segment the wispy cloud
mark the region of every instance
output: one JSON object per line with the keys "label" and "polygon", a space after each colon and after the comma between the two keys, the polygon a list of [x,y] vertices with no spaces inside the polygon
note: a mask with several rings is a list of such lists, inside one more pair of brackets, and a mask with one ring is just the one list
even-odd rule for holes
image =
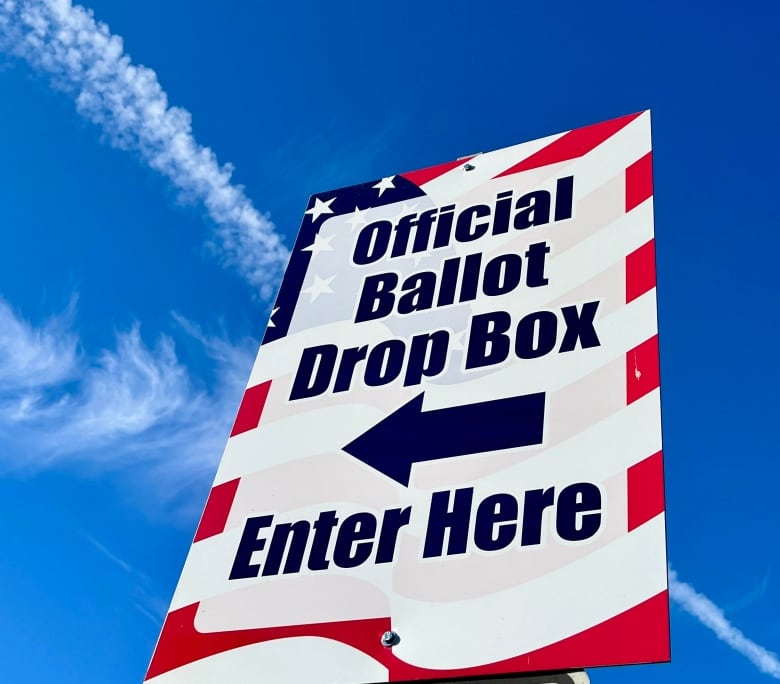
{"label": "wispy cloud", "polygon": [[736,613],[750,607],[759,602],[765,597],[770,585],[772,574],[771,568],[768,568],[763,577],[757,586],[735,601],[731,602],[723,609],[725,613],[730,614]]}
{"label": "wispy cloud", "polygon": [[135,609],[159,628],[166,613],[167,603],[162,599],[149,576],[133,567],[132,565],[116,555],[103,544],[87,532],[81,531],[80,536],[112,563],[123,571],[132,583],[132,603]]}
{"label": "wispy cloud", "polygon": [[215,224],[219,251],[225,264],[233,267],[266,298],[270,297],[289,255],[269,217],[256,209],[240,187],[231,182],[232,168],[230,164],[221,165],[210,148],[200,145],[193,136],[190,113],[185,109],[169,105],[168,98],[152,69],[134,64],[124,49],[122,38],[110,32],[106,24],[96,21],[91,11],[66,0],[0,0],[0,47],[26,61],[36,69],[49,75],[56,86],[74,95],[79,113],[102,128],[114,146],[137,151],[150,167],[165,176],[185,195],[202,203]]}
{"label": "wispy cloud", "polygon": [[690,584],[681,581],[674,570],[669,568],[669,585],[671,598],[687,612],[696,618],[705,626],[714,632],[716,636],[730,647],[744,656],[761,671],[776,679],[780,679],[780,660],[776,654],[768,650],[749,639],[737,628],[730,623],[721,609],[708,598],[694,589]]}
{"label": "wispy cloud", "polygon": [[73,374],[78,355],[78,339],[69,331],[75,300],[63,314],[51,318],[40,327],[36,328],[15,313],[6,301],[0,299],[0,392],[7,388],[24,387],[35,390],[45,386],[62,382]]}
{"label": "wispy cloud", "polygon": [[57,443],[78,444],[81,450],[86,446],[98,447],[127,435],[137,435],[147,432],[161,423],[185,420],[198,411],[203,398],[193,389],[187,370],[179,363],[172,339],[162,334],[153,347],[147,346],[141,338],[140,327],[137,323],[129,331],[117,334],[115,350],[103,350],[94,364],[84,369],[77,392],[57,404],[69,417],[68,423],[56,432]]}
{"label": "wispy cloud", "polygon": [[[95,548],[115,565],[122,569],[126,573],[132,575],[136,575],[136,572],[129,563],[120,558],[113,553],[105,546],[91,535],[85,532],[80,532],[81,536],[90,544]],[[149,579],[144,575],[140,574],[139,576],[143,579]]]}
{"label": "wispy cloud", "polygon": [[142,463],[147,479],[156,483],[155,497],[160,503],[171,502],[191,485],[200,486],[209,479],[222,452],[255,351],[254,342],[234,344],[224,338],[205,335],[196,326],[176,315],[177,330],[201,343],[215,381],[208,384],[193,375],[178,358],[172,337],[160,335],[152,345],[144,341],[139,324],[117,334],[115,346],[88,357],[70,323],[70,311],[37,327],[26,321],[0,298],[0,327],[8,336],[0,335],[0,464],[5,470],[30,471],[61,463],[82,463],[105,471]]}

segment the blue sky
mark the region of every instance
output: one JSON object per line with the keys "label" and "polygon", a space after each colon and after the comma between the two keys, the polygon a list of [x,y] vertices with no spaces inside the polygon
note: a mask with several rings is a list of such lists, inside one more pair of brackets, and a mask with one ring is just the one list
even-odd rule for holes
{"label": "blue sky", "polygon": [[[673,569],[672,664],[592,671],[593,682],[711,679],[759,682],[780,678],[780,639],[776,486],[775,391],[780,375],[775,361],[778,169],[776,28],[780,12],[772,3],[524,3],[510,2],[292,3],[98,0],[89,6],[102,32],[79,6],[43,0],[0,0],[0,412],[0,629],[3,679],[24,682],[141,682],[269,314],[269,302],[310,194],[501,147],[648,108],[653,110],[656,227],[669,554]],[[63,34],[36,33],[34,18],[54,17],[89,39],[78,56],[62,49]]]}

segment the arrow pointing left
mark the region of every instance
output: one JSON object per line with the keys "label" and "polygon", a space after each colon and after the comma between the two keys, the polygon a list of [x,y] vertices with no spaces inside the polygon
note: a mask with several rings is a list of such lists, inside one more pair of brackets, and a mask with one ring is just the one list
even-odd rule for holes
{"label": "arrow pointing left", "polygon": [[403,485],[408,486],[413,463],[440,459],[463,455],[541,444],[543,439],[545,393],[537,393],[424,411],[423,406],[424,393],[420,393],[345,446],[342,450]]}

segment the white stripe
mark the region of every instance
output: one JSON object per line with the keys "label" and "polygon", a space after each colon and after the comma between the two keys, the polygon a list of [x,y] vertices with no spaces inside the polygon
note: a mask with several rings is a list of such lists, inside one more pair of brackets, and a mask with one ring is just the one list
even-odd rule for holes
{"label": "white stripe", "polygon": [[351,647],[332,640],[315,637],[297,637],[250,645],[211,656],[148,680],[151,684],[245,684],[249,681],[270,682],[277,684],[300,684],[304,682],[388,682],[388,670],[372,658]]}
{"label": "white stripe", "polygon": [[370,426],[377,422],[382,413],[377,408],[354,404],[346,404],[326,407],[275,421],[231,438],[225,450],[215,481],[220,483],[280,464],[287,463],[314,455],[338,451],[358,435],[359,426]]}
{"label": "white stripe", "polygon": [[[566,485],[579,481],[603,483],[661,449],[659,390],[655,390],[616,414],[552,448],[545,450],[514,466],[461,485],[475,487],[475,501],[510,488],[513,495],[522,495],[516,484],[522,482],[522,490]],[[238,526],[213,537],[202,540],[191,547],[180,582],[173,600],[172,609],[230,591],[244,589],[262,580],[255,579],[229,581],[230,567],[239,543],[242,528]],[[363,507],[337,500],[329,502],[324,494],[322,503],[286,512],[285,518],[314,520],[320,510],[338,509],[340,516],[360,510],[377,510],[383,505],[412,506],[412,520],[404,532],[422,539],[425,535],[430,491],[414,489],[414,470],[411,488],[398,491],[398,501],[384,502],[377,500],[375,507]],[[343,574],[374,584],[384,593],[391,595],[391,581],[386,571],[392,567],[367,564],[354,571],[342,571],[333,566],[327,573]],[[265,430],[251,433],[258,436],[247,455],[254,455],[256,468],[257,454],[275,454],[276,448],[282,451],[281,461],[302,457],[300,446],[286,447],[282,441],[270,441]],[[307,415],[280,422],[286,424],[274,436],[294,435],[298,432],[318,432],[321,426]],[[249,514],[273,513],[275,505],[284,508],[280,502],[263,502],[256,510],[231,512],[231,518],[238,519]],[[375,617],[372,606],[364,606],[353,618]],[[249,617],[259,626],[266,626],[263,617]],[[332,418],[325,414],[323,424],[330,422]],[[320,618],[315,610],[310,621]],[[598,458],[587,458],[593,454],[598,454]],[[426,464],[428,470],[436,465]]]}
{"label": "white stripe", "polygon": [[[563,388],[617,359],[657,333],[656,312],[656,292],[654,288],[617,311],[603,318],[596,318],[595,327],[601,346],[564,353],[553,352],[537,359],[523,361],[516,358],[511,350],[509,362],[489,368],[489,373],[473,373],[473,379],[455,384],[440,385],[428,384],[423,386],[426,392],[425,409],[430,409],[507,397],[534,392],[553,392]],[[511,327],[508,335],[515,330]]]}
{"label": "white stripe", "polygon": [[[551,253],[546,271],[549,283],[543,287],[525,288],[520,295],[512,298],[517,304],[516,308],[530,312],[541,308],[549,302],[562,298],[612,266],[621,262],[630,254],[653,238],[653,202],[645,202],[632,212],[625,214],[592,235],[560,253]],[[497,302],[504,303],[508,298],[497,298],[482,297],[471,304],[475,313],[497,309]],[[554,248],[554,237],[551,242]]]}
{"label": "white stripe", "polygon": [[558,445],[542,451],[515,466],[485,478],[475,484],[475,496],[482,496],[506,490],[507,483],[522,483],[523,490],[568,484],[579,481],[603,482],[615,475],[626,472],[628,468],[662,449],[660,426],[660,392],[656,389],[609,418],[600,422]]}
{"label": "white stripe", "polygon": [[456,668],[494,662],[543,647],[592,627],[648,599],[666,589],[666,567],[664,541],[664,516],[660,515],[641,527],[599,551],[534,581],[494,595],[451,604],[435,604],[393,597],[393,627],[401,636],[401,643],[393,649],[400,658],[415,665],[432,668]]}
{"label": "white stripe", "polygon": [[612,176],[616,169],[625,169],[649,152],[651,143],[650,126],[650,111],[648,110],[586,155],[574,161],[571,167],[559,172],[575,173],[575,186],[580,193],[586,194],[600,186]]}
{"label": "white stripe", "polygon": [[300,353],[304,348],[325,344],[335,344],[339,349],[364,344],[373,344],[395,337],[386,324],[379,322],[366,322],[356,325],[350,319],[308,329],[285,337],[261,347],[256,358],[247,387],[251,387],[266,381],[290,373],[294,373],[300,362]]}
{"label": "white stripe", "polygon": [[[543,177],[558,177],[575,174],[575,184],[580,197],[606,182],[615,169],[624,169],[646,154],[650,149],[650,114],[649,109],[595,148],[581,157],[533,169],[520,173],[532,174],[539,179]],[[470,163],[476,168],[467,172],[460,166],[421,186],[427,195],[439,206],[456,201],[464,195],[562,137],[567,132],[476,156]],[[518,179],[511,176],[506,179],[513,184],[518,184]]]}
{"label": "white stripe", "polygon": [[439,207],[455,201],[463,195],[483,185],[497,175],[555,141],[567,133],[558,134],[481,154],[468,162],[475,167],[470,171],[466,171],[462,165],[455,168],[423,185],[422,189]]}

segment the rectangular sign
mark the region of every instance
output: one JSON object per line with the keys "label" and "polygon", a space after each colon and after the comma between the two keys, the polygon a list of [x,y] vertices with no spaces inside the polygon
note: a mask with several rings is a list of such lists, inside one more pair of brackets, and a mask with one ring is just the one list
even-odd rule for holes
{"label": "rectangular sign", "polygon": [[653,225],[650,113],[643,112],[458,161],[312,196],[244,396],[146,678],[155,684],[272,681],[276,684],[364,684],[377,682],[468,678],[669,660],[669,640]]}

